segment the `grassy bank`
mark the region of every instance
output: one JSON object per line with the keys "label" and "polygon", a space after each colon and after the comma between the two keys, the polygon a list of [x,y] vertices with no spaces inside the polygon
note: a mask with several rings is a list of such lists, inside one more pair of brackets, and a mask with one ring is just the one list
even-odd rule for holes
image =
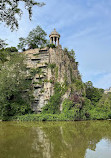
{"label": "grassy bank", "polygon": [[13,120],[22,121],[69,121],[84,120],[104,120],[111,119],[111,115],[110,113],[100,112],[99,113],[95,111],[93,111],[89,118],[85,117],[81,118],[83,117],[76,117],[68,116],[65,114],[64,113],[60,114],[30,114],[19,116],[15,118],[11,119]]}
{"label": "grassy bank", "polygon": [[74,118],[68,118],[64,115],[66,114],[29,114],[25,115],[19,116],[15,119],[18,121],[62,121],[75,120]]}

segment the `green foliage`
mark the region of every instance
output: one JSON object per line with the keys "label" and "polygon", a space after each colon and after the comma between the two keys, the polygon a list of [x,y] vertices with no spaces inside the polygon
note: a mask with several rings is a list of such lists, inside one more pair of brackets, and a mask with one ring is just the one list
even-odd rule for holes
{"label": "green foliage", "polygon": [[44,3],[40,3],[35,1],[36,0],[12,0],[14,1],[10,0],[4,0],[0,2],[0,21],[5,23],[7,27],[8,25],[13,32],[14,29],[18,29],[18,17],[20,18],[23,13],[23,8],[20,7],[20,2],[23,2],[25,6],[25,10],[26,8],[29,14],[29,19],[31,19],[32,14],[32,10],[33,6],[37,6],[40,7],[44,5]]}
{"label": "green foliage", "polygon": [[54,63],[50,64],[48,64],[48,68],[51,68],[52,71],[56,66],[56,64]]}
{"label": "green foliage", "polygon": [[59,120],[57,121],[61,120],[65,120],[65,116],[64,115],[52,114],[27,114],[29,115],[18,116],[17,119],[19,121],[56,121]]}
{"label": "green foliage", "polygon": [[30,32],[27,38],[27,43],[29,48],[34,48],[42,45],[46,43],[46,38],[45,38],[47,34],[46,33],[40,26],[38,26]]}
{"label": "green foliage", "polygon": [[79,116],[78,110],[71,110],[66,114],[63,113],[59,114],[48,114],[50,113],[46,114],[48,113],[36,114],[30,114],[19,116],[17,116],[16,120],[19,121],[65,121],[74,120],[78,120],[78,116]]}
{"label": "green foliage", "polygon": [[103,110],[103,108],[107,110],[105,111],[109,111],[111,108],[111,93],[107,93],[109,94],[103,94],[102,98],[99,100],[98,107],[102,108]]}
{"label": "green foliage", "polygon": [[2,66],[1,64],[6,63],[4,62],[8,61],[7,54],[8,56],[8,52],[4,51],[4,48],[2,52],[2,50],[0,50],[0,64]]}
{"label": "green foliage", "polygon": [[[111,94],[103,94],[103,95],[99,101],[100,102],[96,102],[96,104],[92,104],[92,101],[86,98],[85,97],[84,105],[82,109],[82,114],[86,116],[87,119],[101,119],[99,120],[104,119],[110,119],[111,117]],[[91,85],[90,87],[92,87]]]}
{"label": "green foliage", "polygon": [[64,48],[64,52],[67,53],[68,52],[68,48]]}
{"label": "green foliage", "polygon": [[77,89],[80,90],[84,88],[84,86],[82,81],[78,79],[75,79],[75,84]]}
{"label": "green foliage", "polygon": [[76,63],[77,67],[79,64],[77,61]]}
{"label": "green foliage", "polygon": [[15,47],[8,47],[3,50],[10,53],[13,52],[18,52],[17,48]]}
{"label": "green foliage", "polygon": [[14,55],[10,53],[17,52],[19,51],[15,48],[17,47],[6,47],[8,48],[4,48],[0,49],[0,60],[2,63],[2,64],[7,61],[8,61],[9,56]]}
{"label": "green foliage", "polygon": [[44,79],[44,83],[47,82],[45,83],[50,82],[46,79]]}
{"label": "green foliage", "polygon": [[30,70],[30,74],[33,78],[36,74],[41,75],[42,73],[42,69],[40,68],[31,68]]}
{"label": "green foliage", "polygon": [[39,26],[36,27],[36,28],[29,32],[29,33],[27,37],[28,38],[21,38],[23,37],[19,38],[20,41],[18,45],[18,49],[22,49],[22,50],[27,47],[29,48],[27,49],[31,49],[38,48],[38,47],[43,45],[47,43],[46,36],[47,35],[45,31]]}
{"label": "green foliage", "polygon": [[65,113],[66,113],[70,110],[73,105],[73,102],[68,99],[65,99],[62,105],[63,111]]}
{"label": "green foliage", "polygon": [[29,91],[29,90],[31,86],[31,81],[29,85],[29,81],[27,82],[25,74],[26,74],[26,67],[24,64],[24,58],[23,54],[16,53],[12,53],[12,54],[5,52],[1,52],[5,54],[5,62],[2,61],[0,67],[0,114],[2,118],[2,120],[6,120],[11,117],[15,115],[25,114],[31,110],[30,106],[31,102],[31,91]]}
{"label": "green foliage", "polygon": [[17,49],[24,51],[27,44],[27,43],[26,39],[21,37],[20,39],[19,37],[19,41],[20,41],[17,47],[19,48]]}
{"label": "green foliage", "polygon": [[[18,121],[65,121],[74,120],[74,111],[70,111],[67,115],[67,116],[63,113],[59,114],[43,114],[45,113],[41,114],[30,114],[19,116],[15,119]],[[70,117],[67,117],[68,115]],[[77,116],[77,113],[76,114]]]}
{"label": "green foliage", "polygon": [[52,63],[48,64],[48,68],[50,68],[52,73],[53,74],[54,74],[56,66],[56,64],[54,63],[50,64]]}
{"label": "green foliage", "polygon": [[111,119],[111,113],[109,113],[108,116],[109,119]]}
{"label": "green foliage", "polygon": [[56,48],[55,44],[47,44],[47,47],[50,48]]}
{"label": "green foliage", "polygon": [[[74,104],[71,100],[67,99],[65,99],[62,105],[63,108],[62,113],[55,114],[51,113],[46,113],[46,110],[44,113],[40,114],[36,114],[20,116],[17,119],[21,121],[51,121],[72,120],[88,120],[86,119],[95,120],[102,120],[111,119],[111,94],[105,94],[100,100],[97,106],[93,106],[90,100],[86,98],[84,98],[84,103],[82,109],[79,108],[77,104]],[[59,85],[57,89],[57,92],[60,88]],[[108,99],[110,101],[105,101]],[[103,102],[103,103],[101,106],[101,102]]]}
{"label": "green foliage", "polygon": [[62,84],[61,86],[61,84],[57,82],[55,83],[54,84],[54,95],[50,97],[50,99],[46,105],[44,106],[42,114],[43,113],[52,113],[50,114],[60,113],[60,106],[62,94],[63,96],[66,91],[67,89],[68,88],[64,85],[66,84]]}
{"label": "green foliage", "polygon": [[54,95],[50,97],[50,99],[43,109],[43,113],[49,113],[53,114],[61,112],[59,110],[59,108],[61,100],[62,92],[62,88],[60,84],[59,83],[55,83],[54,88]]}
{"label": "green foliage", "polygon": [[83,105],[81,110],[80,111],[80,118],[84,120],[89,119],[90,119],[90,111],[92,108],[91,101],[85,97],[84,98]]}
{"label": "green foliage", "polygon": [[98,108],[95,107],[93,108],[89,111],[90,115],[90,119],[95,120],[103,120],[108,119],[109,113],[107,111],[107,113],[103,110],[98,109]]}
{"label": "green foliage", "polygon": [[68,56],[71,60],[71,61],[75,61],[75,60],[76,56],[75,58],[75,53],[73,49],[72,48],[69,52],[68,48],[64,48],[65,55],[66,53]]}
{"label": "green foliage", "polygon": [[70,120],[79,120],[80,118],[80,110],[75,103],[75,106],[74,104],[71,100],[67,99],[65,99],[62,105],[63,108],[62,113],[64,113],[65,117]]}
{"label": "green foliage", "polygon": [[4,40],[0,39],[0,49],[4,48],[9,44],[6,44]]}
{"label": "green foliage", "polygon": [[93,88],[93,83],[90,81],[89,81],[85,83],[86,89],[91,88]]}
{"label": "green foliage", "polygon": [[55,79],[59,78],[58,77],[58,67],[56,65],[55,70]]}
{"label": "green foliage", "polygon": [[59,113],[59,107],[61,99],[60,101],[61,97],[61,95],[59,94],[53,94],[55,95],[51,96],[49,101],[48,104],[47,103],[43,109],[43,113],[51,113],[52,114]]}
{"label": "green foliage", "polygon": [[92,104],[95,105],[96,105],[96,104],[101,98],[103,94],[104,90],[102,89],[100,89],[93,87],[93,85],[91,81],[89,81],[85,83],[86,91],[86,97],[91,100]]}

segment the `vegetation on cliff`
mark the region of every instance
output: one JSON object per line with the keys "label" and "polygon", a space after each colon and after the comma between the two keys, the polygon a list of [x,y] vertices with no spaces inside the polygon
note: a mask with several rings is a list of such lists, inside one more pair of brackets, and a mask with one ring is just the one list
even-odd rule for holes
{"label": "vegetation on cliff", "polygon": [[14,48],[15,47],[10,47],[12,48],[2,49],[0,51],[0,118],[3,120],[7,120],[16,115],[22,115],[31,112],[31,84],[26,78],[26,66],[24,63],[24,58],[23,54],[13,52]]}
{"label": "vegetation on cliff", "polygon": [[18,49],[25,50],[25,48],[31,49],[38,48],[40,46],[44,46],[42,45],[46,44],[47,40],[46,39],[46,35],[47,35],[45,31],[39,26],[36,27],[36,28],[29,32],[28,36],[25,38],[21,37],[20,39],[19,37],[19,41],[20,41],[18,45]]}
{"label": "vegetation on cliff", "polygon": [[[78,69],[78,63],[75,58],[75,52],[72,50],[69,51],[66,47],[62,52],[60,66],[55,63],[45,63],[45,67],[51,71],[51,77],[49,81],[46,77],[43,81],[40,77],[43,73],[42,68],[31,68],[27,70],[27,66],[24,63],[25,56],[23,53],[19,53],[15,47],[6,47],[7,45],[4,40],[0,40],[0,118],[3,120],[8,120],[16,118],[18,120],[76,120],[99,119],[106,119],[111,118],[111,93],[105,94],[103,89],[99,89],[94,87],[91,81],[83,83],[80,75]],[[43,108],[41,114],[35,114],[31,107],[33,101],[32,92],[34,85],[35,84],[42,86],[45,82],[52,84],[54,88],[54,93],[49,99],[47,103]],[[44,32],[41,27],[37,26],[37,28],[31,31],[26,39],[21,37],[21,41],[19,44],[19,48],[23,49],[26,45],[29,48],[34,48],[42,45],[47,43],[45,30]],[[63,82],[58,82],[59,75],[58,71],[60,71],[62,61],[65,67],[63,76]],[[51,45],[49,44],[47,49],[58,50],[53,44]],[[34,78],[35,74],[39,76],[39,82],[34,82]],[[45,89],[41,89],[41,93],[43,93]]]}
{"label": "vegetation on cliff", "polygon": [[[104,90],[103,89],[99,89],[94,87],[91,81],[84,83],[81,81],[81,77],[79,75],[77,79],[72,73],[72,70],[70,66],[71,77],[70,75],[71,80],[71,84],[70,85],[67,81],[67,77],[65,76],[63,85],[61,84],[56,81],[57,77],[51,82],[54,83],[54,95],[50,97],[50,99],[44,108],[41,114],[34,114],[21,116],[16,119],[21,120],[23,120],[28,121],[28,120],[32,121],[36,120],[40,121],[51,120],[77,120],[102,119],[106,119],[111,118],[111,111],[110,113],[111,107],[111,102],[110,100],[111,94],[104,94]],[[69,58],[75,62],[74,52],[73,50],[69,51],[66,48],[64,52],[68,55]],[[63,100],[62,99],[62,98],[65,93],[69,88],[71,88],[71,92],[69,97]],[[53,75],[55,75],[56,65],[57,64],[50,64],[49,67],[53,73]],[[60,111],[60,105],[62,102],[62,111]]]}

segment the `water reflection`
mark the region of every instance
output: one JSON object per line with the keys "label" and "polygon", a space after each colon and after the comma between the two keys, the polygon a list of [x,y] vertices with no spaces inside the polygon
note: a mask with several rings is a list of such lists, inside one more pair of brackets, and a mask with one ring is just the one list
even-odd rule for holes
{"label": "water reflection", "polygon": [[109,158],[111,157],[111,141],[110,141],[106,139],[102,139],[99,143],[97,143],[95,151],[88,149],[87,148],[85,158],[91,158],[89,157],[98,158],[106,158],[104,157]]}
{"label": "water reflection", "polygon": [[29,122],[22,123],[14,122],[0,122],[0,158],[70,158],[97,158],[99,157],[104,158],[106,154],[107,156],[105,157],[110,158],[111,152],[111,121],[88,121],[84,122],[46,122],[42,123],[36,122],[31,123]]}

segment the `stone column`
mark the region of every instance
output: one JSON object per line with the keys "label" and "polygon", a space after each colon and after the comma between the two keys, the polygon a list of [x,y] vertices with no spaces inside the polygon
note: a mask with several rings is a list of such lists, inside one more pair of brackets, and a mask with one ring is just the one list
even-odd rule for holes
{"label": "stone column", "polygon": [[59,38],[57,38],[57,46],[59,46]]}
{"label": "stone column", "polygon": [[55,44],[55,37],[53,37],[53,44]]}
{"label": "stone column", "polygon": [[58,47],[58,37],[56,37],[56,44]]}

